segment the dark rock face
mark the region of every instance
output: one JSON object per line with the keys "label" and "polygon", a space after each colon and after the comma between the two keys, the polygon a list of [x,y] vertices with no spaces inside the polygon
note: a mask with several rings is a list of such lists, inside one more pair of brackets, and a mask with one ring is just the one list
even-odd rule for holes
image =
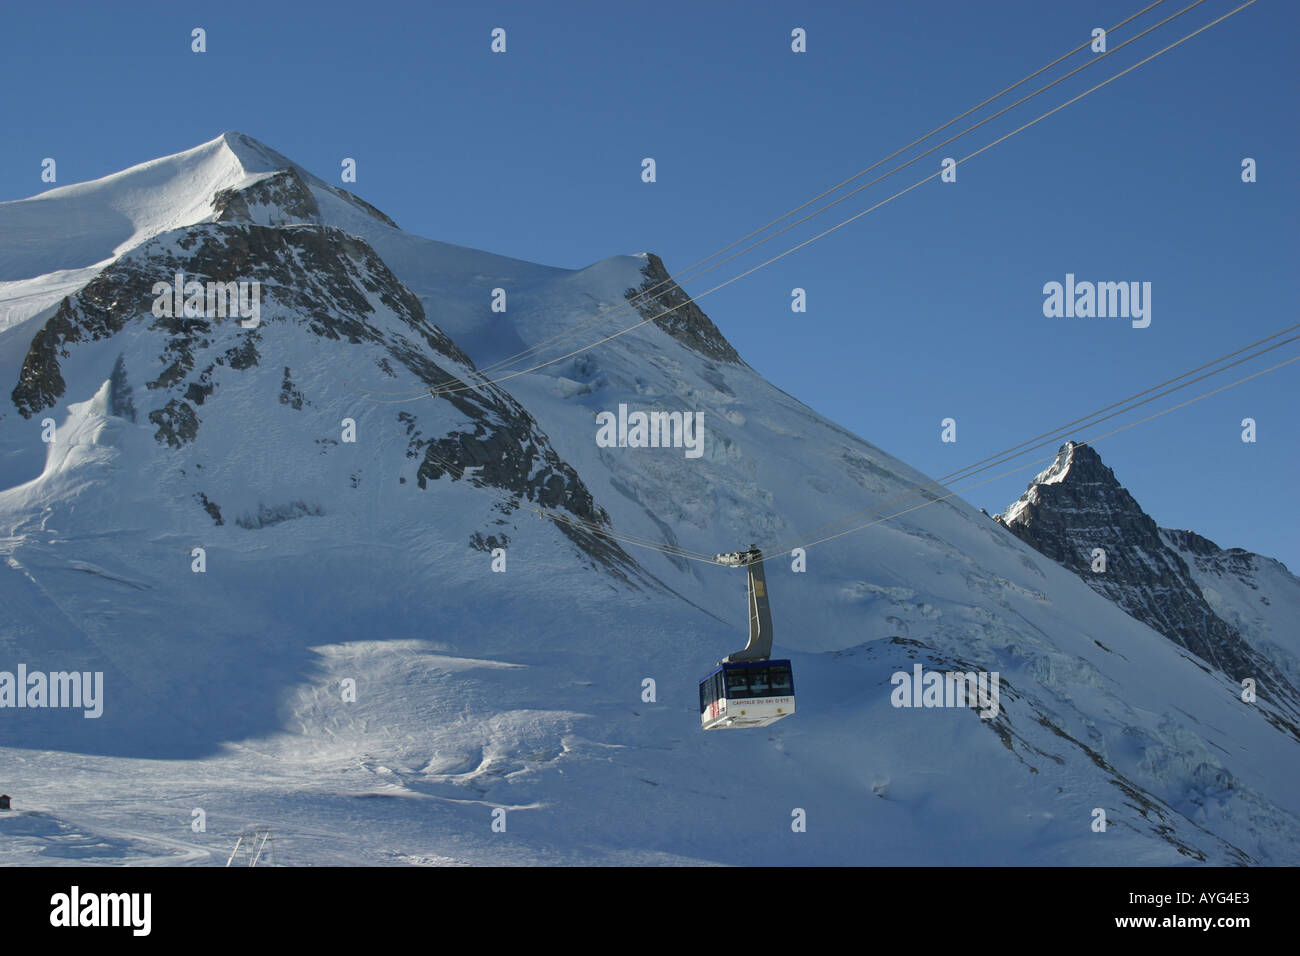
{"label": "dark rock face", "polygon": [[[1070,442],[1060,448],[1056,461],[1031,483],[1023,496],[995,520],[1036,550],[1077,574],[1092,588],[1121,607],[1127,613],[1214,666],[1236,683],[1247,677],[1256,679],[1260,700],[1270,700],[1286,717],[1279,716],[1282,727],[1300,740],[1300,694],[1269,660],[1257,653],[1234,628],[1214,613],[1178,549],[1192,551],[1214,568],[1246,573],[1252,568],[1248,551],[1223,551],[1199,534],[1163,530],[1146,514],[1091,447]],[[1094,549],[1105,550],[1105,571],[1093,571]]]}
{"label": "dark rock face", "polygon": [[650,252],[642,270],[645,280],[639,288],[627,290],[625,295],[645,320],[652,320],[662,330],[706,357],[722,362],[744,364],[734,349],[708,317],[671,278],[661,259]]}
{"label": "dark rock face", "polygon": [[20,373],[19,381],[11,393],[11,401],[25,419],[52,405],[65,392],[66,384],[61,373],[59,359],[69,357],[69,346],[80,342],[101,340],[117,333],[125,322],[125,314],[115,315],[112,310],[114,290],[101,273],[74,297],[64,297],[55,315],[35,334]]}
{"label": "dark rock face", "polygon": [[154,437],[160,442],[164,442],[172,447],[179,448],[196,437],[200,423],[192,407],[183,400],[172,399],[163,408],[150,411],[148,420],[159,427]]}
{"label": "dark rock face", "polygon": [[288,169],[240,190],[231,189],[221,190],[214,196],[213,205],[216,222],[257,222],[250,207],[266,207],[266,225],[284,225],[292,223],[319,222],[320,209],[314,197],[295,169]]}

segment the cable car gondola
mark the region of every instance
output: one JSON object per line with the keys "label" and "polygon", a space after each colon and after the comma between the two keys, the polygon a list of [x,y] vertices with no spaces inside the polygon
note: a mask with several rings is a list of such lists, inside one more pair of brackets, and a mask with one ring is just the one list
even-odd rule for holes
{"label": "cable car gondola", "polygon": [[716,555],[715,561],[726,566],[748,568],[749,641],[744,650],[725,657],[700,683],[700,705],[702,730],[766,727],[796,711],[792,669],[790,660],[769,660],[772,644],[772,623],[765,583],[761,551],[751,545],[750,551]]}

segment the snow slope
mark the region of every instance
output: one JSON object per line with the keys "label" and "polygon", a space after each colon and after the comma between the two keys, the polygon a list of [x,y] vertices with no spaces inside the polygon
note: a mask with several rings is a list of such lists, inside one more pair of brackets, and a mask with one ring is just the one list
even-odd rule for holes
{"label": "snow slope", "polygon": [[[620,256],[571,272],[405,235],[386,218],[241,134],[55,195],[108,211],[64,257],[0,251],[0,274],[73,294],[57,329],[82,331],[32,365],[37,331],[55,321],[60,297],[0,333],[0,377],[13,387],[34,368],[41,385],[0,410],[0,669],[103,670],[107,702],[98,721],[72,711],[0,709],[0,787],[36,817],[0,816],[0,862],[224,862],[242,826],[274,826],[279,861],[293,863],[574,863],[1041,864],[1294,863],[1300,860],[1300,745],[1239,700],[1235,685],[956,498],[808,549],[806,572],[781,557],[767,566],[778,652],[794,661],[799,714],[765,731],[708,735],[699,730],[696,681],[715,660],[745,643],[744,574],[571,532],[529,510],[539,502],[617,533],[707,552],[806,543],[819,526],[927,484],[924,476],[773,388],[743,363],[712,358],[651,322],[577,357],[450,400],[428,390],[618,306],[646,280],[647,256]],[[156,322],[141,290],[183,261],[190,275],[213,275],[236,260],[264,285],[263,324]],[[969,708],[893,708],[890,676],[913,667],[998,671],[1001,713],[988,721]],[[691,460],[678,448],[599,448],[594,417],[622,405],[704,413],[705,455]],[[62,220],[10,204],[0,204],[0,234],[17,222],[34,248],[54,249]],[[0,285],[0,316],[34,286]],[[507,290],[507,312],[491,312],[492,289]],[[55,442],[40,442],[44,417],[56,421]],[[628,309],[603,334],[641,321]],[[355,421],[358,442],[341,440],[343,418]],[[496,545],[505,546],[505,573],[491,570]],[[193,548],[204,548],[206,571],[193,572]]]}
{"label": "snow slope", "polygon": [[218,190],[248,186],[280,168],[248,148],[236,151],[233,137],[227,134],[185,152],[144,163],[94,181],[58,187],[24,200],[4,203],[0,241],[0,281],[11,282],[56,272],[100,265],[160,233],[205,221],[212,215],[211,199]]}

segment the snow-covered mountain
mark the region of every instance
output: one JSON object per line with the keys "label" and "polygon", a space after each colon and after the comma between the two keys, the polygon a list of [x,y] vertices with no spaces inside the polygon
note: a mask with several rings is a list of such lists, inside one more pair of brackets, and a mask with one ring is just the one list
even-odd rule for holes
{"label": "snow-covered mountain", "polygon": [[1056,460],[1030,483],[1025,493],[996,520],[1028,544],[1080,576],[1092,588],[1233,680],[1252,679],[1269,715],[1280,727],[1300,740],[1300,650],[1296,621],[1300,619],[1300,581],[1278,561],[1238,549],[1223,550],[1197,533],[1158,528],[1091,446],[1068,442],[1060,448]]}
{"label": "snow-covered mountain", "polygon": [[[745,641],[744,573],[684,557],[758,545],[773,555],[815,539],[825,524],[923,488],[916,501],[942,493],[922,475],[763,381],[693,303],[555,364],[474,389],[475,373],[618,308],[607,321],[541,355],[558,356],[686,301],[656,255],[618,256],[577,271],[547,267],[408,235],[383,214],[243,134],[225,133],[210,144],[0,208],[0,547],[0,672],[103,672],[102,717],[71,709],[0,707],[0,786],[17,809],[0,817],[2,861],[223,862],[243,825],[273,826],[281,862],[1295,863],[1300,860],[1300,743],[1220,670],[1153,630],[975,509],[951,498],[767,564],[777,651],[793,660],[799,713],[767,730],[714,735],[699,730],[697,679]],[[998,673],[997,716],[969,707],[894,707],[894,674],[914,668]],[[597,418],[621,409],[702,414],[701,448],[607,446]],[[158,283],[259,283],[259,321],[156,313]],[[1282,669],[1282,618],[1231,624]],[[1236,609],[1240,576],[1203,590],[1206,602]]]}

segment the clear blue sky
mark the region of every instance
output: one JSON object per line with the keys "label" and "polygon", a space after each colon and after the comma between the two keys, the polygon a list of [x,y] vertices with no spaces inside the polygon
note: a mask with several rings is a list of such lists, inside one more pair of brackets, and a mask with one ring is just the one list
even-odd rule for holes
{"label": "clear blue sky", "polygon": [[[342,156],[359,160],[358,193],[415,233],[549,264],[579,267],[614,254],[654,251],[679,270],[845,178],[1142,7],[1142,0],[931,2],[392,3],[388,2],[9,4],[0,36],[0,200],[39,193],[39,160],[57,158],[60,185],[92,178],[241,129],[335,182]],[[1264,0],[960,168],[957,184],[930,183],[700,303],[751,365],[794,396],[930,475],[943,474],[1296,322],[1300,70],[1295,52],[1300,6],[1290,0]],[[1300,363],[1098,444],[1102,456],[1160,525],[1193,528],[1219,543],[1277,556],[1300,573],[1297,509]],[[1122,319],[1047,319],[1042,313],[1042,285],[1073,271],[1080,279],[1152,282],[1152,326],[1138,330]],[[1026,120],[1235,6],[1234,0],[1212,0],[1015,112]],[[999,120],[826,214],[827,225],[934,170],[939,155],[964,155],[1012,126]],[[1032,474],[1024,472],[965,495],[992,513],[1014,500]],[[1171,0],[1138,21],[1144,27],[1191,1]],[[958,443],[940,443],[940,419],[957,418]],[[507,29],[508,53],[489,53],[490,30]],[[190,53],[190,29],[207,29],[208,53]],[[790,313],[790,289],[807,289],[808,313]],[[808,53],[790,52],[791,28],[807,29]],[[1257,419],[1259,442],[1240,442],[1240,420]],[[640,182],[642,157],[657,159],[658,183]],[[1256,158],[1259,182],[1242,184],[1239,162]],[[701,293],[725,268],[685,288]],[[1300,353],[1292,344],[1268,363]],[[1111,36],[1112,47],[1140,27]]]}

